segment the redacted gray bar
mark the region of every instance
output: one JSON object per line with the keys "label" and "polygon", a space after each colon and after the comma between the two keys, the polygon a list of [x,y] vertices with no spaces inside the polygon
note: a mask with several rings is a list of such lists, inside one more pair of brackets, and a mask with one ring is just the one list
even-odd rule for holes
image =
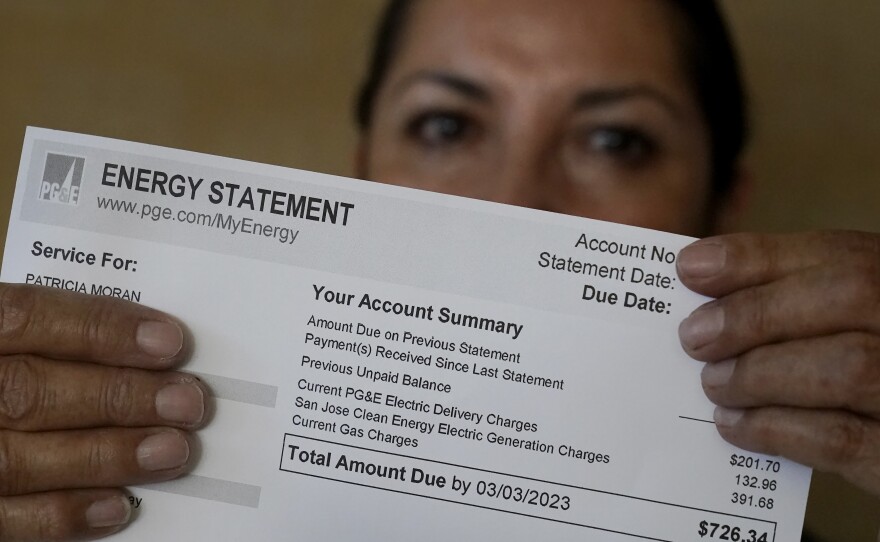
{"label": "redacted gray bar", "polygon": [[278,388],[274,386],[243,380],[202,373],[193,372],[206,383],[216,398],[228,400],[271,408],[275,408]]}
{"label": "redacted gray bar", "polygon": [[160,483],[141,486],[139,488],[214,501],[253,508],[259,508],[261,492],[261,487],[253,485],[195,475],[188,475],[178,479]]}

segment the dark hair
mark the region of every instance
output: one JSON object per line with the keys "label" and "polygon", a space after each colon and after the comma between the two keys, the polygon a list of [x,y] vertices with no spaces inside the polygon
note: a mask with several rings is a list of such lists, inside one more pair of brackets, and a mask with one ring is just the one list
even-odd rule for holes
{"label": "dark hair", "polygon": [[355,115],[358,128],[362,131],[366,131],[370,126],[372,122],[375,100],[381,85],[386,77],[402,37],[405,25],[414,0],[390,0],[387,5],[377,28],[372,54],[366,77],[362,84],[356,103]]}
{"label": "dark hair", "polygon": [[[728,28],[715,0],[667,0],[673,4],[683,17],[686,24],[682,43],[691,80],[710,133],[713,194],[717,201],[727,194],[736,172],[737,162],[748,138],[747,103],[738,61]],[[366,131],[371,125],[376,96],[386,76],[403,36],[407,19],[415,0],[390,0],[380,20],[368,72],[360,91],[356,104],[356,122],[361,131]]]}

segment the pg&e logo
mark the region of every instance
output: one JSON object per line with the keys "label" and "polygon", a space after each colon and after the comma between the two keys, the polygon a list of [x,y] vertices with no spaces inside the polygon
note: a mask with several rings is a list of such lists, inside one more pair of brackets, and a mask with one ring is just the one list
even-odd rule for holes
{"label": "pg&e logo", "polygon": [[84,157],[78,157],[60,154],[48,153],[46,159],[44,170],[39,192],[38,199],[77,206],[80,194],[85,161]]}

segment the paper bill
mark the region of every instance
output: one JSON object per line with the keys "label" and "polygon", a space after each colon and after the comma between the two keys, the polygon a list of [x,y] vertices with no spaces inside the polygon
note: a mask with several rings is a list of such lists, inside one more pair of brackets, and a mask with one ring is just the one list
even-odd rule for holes
{"label": "paper bill", "polygon": [[188,324],[197,346],[185,369],[200,374],[216,394],[216,415],[199,437],[203,447],[196,471],[179,481],[131,489],[138,518],[117,540],[525,540],[794,542],[800,539],[810,470],[785,460],[744,452],[722,441],[711,421],[713,408],[701,391],[698,364],[681,351],[677,324],[705,300],[678,284],[674,267],[676,253],[691,239],[637,228],[146,145],[30,128],[26,137],[3,264],[1,279],[129,299],[169,312]]}

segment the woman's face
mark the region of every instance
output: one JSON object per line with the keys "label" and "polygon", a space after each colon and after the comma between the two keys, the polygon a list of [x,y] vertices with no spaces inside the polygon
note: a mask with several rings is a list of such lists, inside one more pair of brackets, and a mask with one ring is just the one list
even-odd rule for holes
{"label": "woman's face", "polygon": [[392,65],[376,99],[372,125],[361,144],[358,175],[388,183],[695,235],[706,233],[710,182],[710,149],[708,132],[683,64],[677,29],[682,23],[669,3],[650,0],[433,0],[416,2]]}

